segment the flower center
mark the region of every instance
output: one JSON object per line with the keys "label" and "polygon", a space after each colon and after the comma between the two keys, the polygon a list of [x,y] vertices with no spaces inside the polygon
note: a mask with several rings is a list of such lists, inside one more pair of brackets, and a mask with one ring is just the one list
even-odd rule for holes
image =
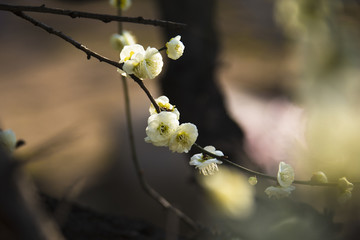
{"label": "flower center", "polygon": [[188,141],[188,134],[185,132],[179,132],[177,135],[176,139],[178,143],[179,142],[181,144],[186,145]]}
{"label": "flower center", "polygon": [[124,59],[124,63],[125,62],[131,59],[131,58],[134,54],[136,52],[132,51],[131,51],[129,56]]}
{"label": "flower center", "polygon": [[286,172],[282,172],[284,173],[280,173],[280,177],[282,181],[287,182],[291,180],[289,174]]}
{"label": "flower center", "polygon": [[160,123],[159,127],[157,129],[160,133],[160,135],[166,135],[168,131],[169,127],[163,123]]}
{"label": "flower center", "polygon": [[166,103],[164,104],[160,102],[161,103],[158,103],[159,106],[161,110],[172,112],[174,109],[174,108],[170,103]]}

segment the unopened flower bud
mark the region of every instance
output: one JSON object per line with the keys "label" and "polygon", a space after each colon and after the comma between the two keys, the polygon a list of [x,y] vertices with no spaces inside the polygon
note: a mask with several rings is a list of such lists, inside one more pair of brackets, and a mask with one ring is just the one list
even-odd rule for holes
{"label": "unopened flower bud", "polygon": [[311,182],[316,183],[328,183],[328,181],[327,177],[324,172],[320,171],[313,173],[312,177],[311,178]]}

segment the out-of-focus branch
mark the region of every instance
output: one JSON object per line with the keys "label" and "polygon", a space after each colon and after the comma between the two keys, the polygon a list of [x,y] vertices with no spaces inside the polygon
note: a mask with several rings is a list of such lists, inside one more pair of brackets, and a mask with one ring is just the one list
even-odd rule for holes
{"label": "out-of-focus branch", "polygon": [[49,8],[44,5],[38,6],[27,6],[4,4],[0,4],[0,10],[14,12],[32,12],[45,13],[68,16],[72,18],[83,18],[94,19],[102,21],[106,23],[114,21],[123,22],[135,23],[139,24],[150,25],[168,28],[177,29],[181,29],[186,27],[186,24],[168,21],[160,20],[149,19],[145,19],[142,17],[126,17],[113,15],[103,14],[99,14],[87,12],[68,10],[61,9],[55,8]]}
{"label": "out-of-focus branch", "polygon": [[50,240],[64,240],[56,225],[46,214],[40,206],[35,192],[35,188],[22,172],[19,164],[17,164],[16,160],[12,159],[0,149],[0,230],[0,239],[27,239]]}

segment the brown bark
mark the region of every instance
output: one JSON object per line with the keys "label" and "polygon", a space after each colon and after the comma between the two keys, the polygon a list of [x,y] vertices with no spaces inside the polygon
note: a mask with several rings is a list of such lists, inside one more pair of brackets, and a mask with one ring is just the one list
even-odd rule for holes
{"label": "brown bark", "polygon": [[166,40],[177,35],[181,35],[185,46],[184,55],[179,59],[175,61],[169,60],[166,73],[161,82],[161,86],[164,94],[170,98],[171,102],[175,104],[181,113],[181,122],[191,122],[197,125],[199,132],[198,143],[203,146],[212,145],[221,150],[234,161],[250,166],[255,167],[248,158],[244,157],[243,147],[244,135],[242,130],[229,116],[226,109],[223,96],[216,80],[216,70],[219,63],[217,58],[219,51],[219,40],[216,28],[216,0],[184,0],[180,1],[158,0],[162,15],[161,19],[166,19],[187,24],[187,28],[181,31],[167,30],[165,33]]}

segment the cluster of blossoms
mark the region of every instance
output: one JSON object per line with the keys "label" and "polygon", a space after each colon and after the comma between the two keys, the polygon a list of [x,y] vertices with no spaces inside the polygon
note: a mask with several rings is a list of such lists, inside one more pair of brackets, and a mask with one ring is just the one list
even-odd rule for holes
{"label": "cluster of blossoms", "polygon": [[11,153],[15,150],[17,141],[16,138],[15,133],[10,129],[6,130],[0,130],[0,147],[8,153]]}
{"label": "cluster of blossoms", "polygon": [[[146,142],[151,143],[156,146],[162,146],[169,147],[170,151],[181,153],[187,153],[195,142],[198,136],[198,131],[196,126],[191,123],[185,123],[181,124],[179,123],[180,113],[174,105],[170,104],[169,99],[165,96],[161,96],[155,100],[161,111],[159,114],[152,104],[149,109],[150,116],[148,119],[148,124],[146,131],[147,136],[145,139]],[[199,153],[192,156],[189,164],[195,166],[203,175],[211,175],[218,170],[217,164],[221,164],[222,162],[215,158],[203,153]],[[225,156],[222,152],[217,150],[212,146],[208,146],[203,149],[218,156]]]}
{"label": "cluster of blossoms", "polygon": [[156,48],[149,47],[145,50],[142,45],[136,44],[131,44],[133,45],[128,45],[124,47],[120,53],[120,63],[123,63],[123,70],[128,74],[133,74],[137,77],[141,79],[153,79],[161,73],[163,65],[163,60],[161,55]]}
{"label": "cluster of blossoms", "polygon": [[158,114],[152,104],[149,109],[150,115],[148,119],[148,125],[146,131],[147,136],[145,139],[146,142],[151,143],[156,146],[164,146],[169,147],[170,150],[174,152],[183,153],[183,152],[187,153],[195,142],[198,136],[198,132],[197,128],[194,124],[190,123],[186,123],[180,124],[179,121],[180,114],[176,107],[169,103],[169,99],[165,96],[161,96],[155,100],[162,111]]}
{"label": "cluster of blossoms", "polygon": [[293,169],[290,165],[283,162],[280,162],[277,176],[278,186],[271,186],[266,189],[265,192],[268,196],[268,197],[278,199],[285,197],[288,197],[295,188],[295,186],[290,185],[293,183],[295,176],[294,170]]}
{"label": "cluster of blossoms", "polygon": [[[135,43],[135,38],[131,34],[127,33],[123,33],[122,35],[113,35],[112,40],[111,40],[114,47],[118,49],[123,46],[120,53],[120,59],[119,63],[123,63],[122,70],[118,70],[122,74],[133,74],[142,80],[147,79],[152,79],[156,77],[161,73],[163,65],[163,61],[162,56],[159,51],[155,48],[149,47],[145,50],[143,46]],[[177,36],[166,43],[167,54],[169,58],[175,60],[179,58],[183,55],[184,47],[183,43],[180,41],[181,37]]]}

